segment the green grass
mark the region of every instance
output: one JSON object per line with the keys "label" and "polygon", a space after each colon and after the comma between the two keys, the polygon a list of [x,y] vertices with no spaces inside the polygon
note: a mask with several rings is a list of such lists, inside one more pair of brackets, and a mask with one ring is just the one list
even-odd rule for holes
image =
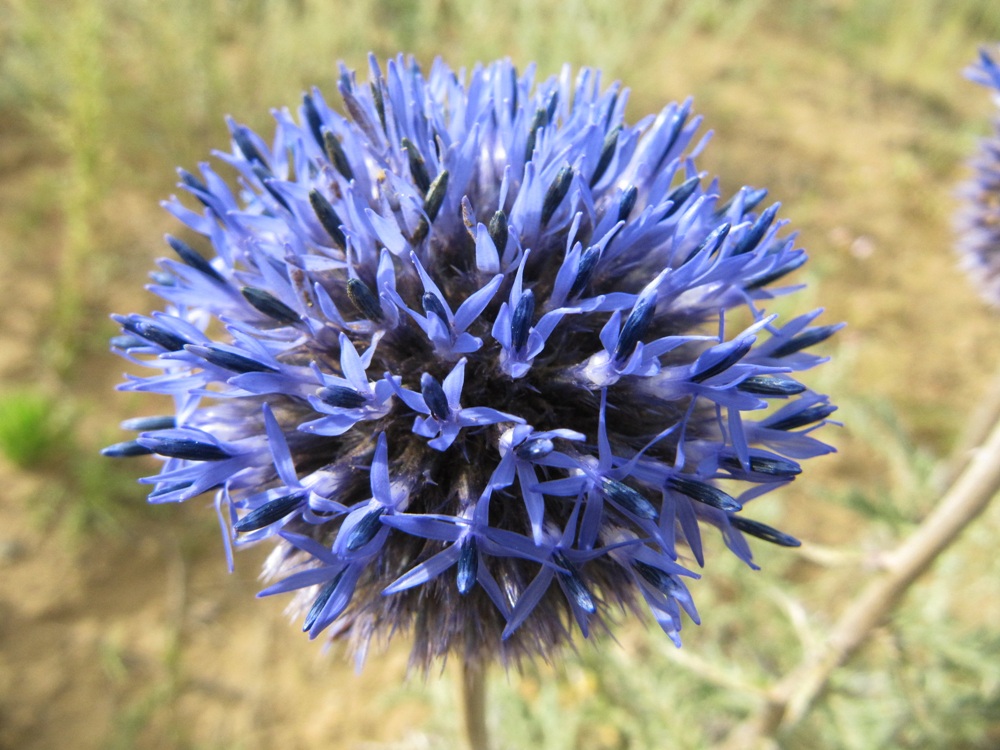
{"label": "green grass", "polygon": [[94,532],[121,533],[130,520],[138,517],[133,509],[145,507],[136,497],[136,467],[100,456],[98,450],[111,440],[100,441],[81,434],[80,419],[81,406],[71,398],[53,396],[39,389],[26,388],[0,393],[0,454],[20,470],[46,478],[45,488],[30,505],[36,524],[48,526],[54,524],[72,537],[85,538]]}
{"label": "green grass", "polygon": [[66,415],[60,405],[53,397],[35,389],[20,389],[0,393],[0,450],[5,458],[21,469],[39,468],[66,451],[67,423]]}

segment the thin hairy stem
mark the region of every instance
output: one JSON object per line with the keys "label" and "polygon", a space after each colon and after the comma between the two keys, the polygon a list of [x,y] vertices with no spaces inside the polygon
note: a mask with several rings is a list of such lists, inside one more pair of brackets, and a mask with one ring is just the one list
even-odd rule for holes
{"label": "thin hairy stem", "polygon": [[724,747],[731,748],[753,748],[783,729],[794,726],[802,720],[825,690],[832,673],[849,659],[867,639],[871,632],[886,619],[908,589],[975,518],[983,512],[1000,487],[1000,421],[998,421],[983,444],[972,455],[966,467],[930,514],[908,538],[886,557],[885,571],[869,583],[843,612],[822,648],[806,656],[802,663],[782,679],[770,690],[765,704],[756,715],[733,731]]}
{"label": "thin hairy stem", "polygon": [[463,665],[462,695],[464,720],[468,742],[470,750],[489,750],[490,745],[486,724],[485,709],[486,705],[485,694],[485,667],[480,663],[465,661]]}

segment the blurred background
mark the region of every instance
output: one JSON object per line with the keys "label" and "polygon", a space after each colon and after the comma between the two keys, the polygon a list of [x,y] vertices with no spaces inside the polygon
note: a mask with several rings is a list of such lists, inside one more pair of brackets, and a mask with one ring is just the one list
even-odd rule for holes
{"label": "blurred background", "polygon": [[[156,467],[101,458],[99,447],[124,439],[116,424],[148,407],[141,398],[113,391],[128,364],[106,352],[112,312],[149,311],[159,304],[142,286],[175,223],[157,204],[176,190],[176,165],[192,169],[214,149],[229,149],[226,113],[270,138],[272,108],[298,107],[302,90],[315,84],[334,102],[337,59],[364,71],[367,54],[413,53],[425,66],[438,54],[455,67],[504,56],[552,75],[564,64],[597,66],[632,89],[629,121],[690,95],[714,136],[698,166],[720,177],[725,196],[746,184],[769,189],[812,259],[796,278],[809,286],[776,307],[785,313],[825,306],[824,323],[850,323],[825,349],[835,359],[805,378],[814,389],[831,394],[846,427],[825,429],[840,453],[814,461],[795,484],[760,501],[756,516],[805,540],[801,552],[753,545],[763,571],[750,573],[730,555],[708,553],[706,577],[692,587],[705,624],[686,623],[680,652],[657,629],[630,622],[617,630],[618,641],[584,642],[557,665],[491,675],[489,717],[498,748],[709,748],[760,706],[760,692],[824,640],[832,621],[872,572],[874,557],[906,536],[935,504],[952,454],[992,385],[1000,360],[996,320],[957,269],[951,225],[968,159],[996,113],[987,92],[960,76],[982,45],[1000,40],[1000,6],[993,0],[617,0],[511,0],[504,4],[462,0],[0,0],[0,748],[450,748],[461,731],[455,664],[426,679],[405,679],[408,643],[395,643],[357,673],[336,645],[325,652],[285,619],[280,599],[254,600],[263,548],[243,553],[229,576],[209,501],[150,509],[136,480]],[[780,745],[792,748],[993,748],[1000,745],[1000,507],[994,505],[909,593],[892,618],[834,678],[822,702]]]}

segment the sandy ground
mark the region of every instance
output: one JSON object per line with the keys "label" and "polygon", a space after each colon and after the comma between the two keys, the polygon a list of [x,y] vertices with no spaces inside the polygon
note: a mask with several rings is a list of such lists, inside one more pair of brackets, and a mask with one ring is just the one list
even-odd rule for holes
{"label": "sandy ground", "polygon": [[21,750],[57,748],[165,748],[382,747],[409,737],[415,747],[430,709],[417,680],[411,689],[403,688],[406,653],[401,647],[377,658],[359,675],[336,648],[326,654],[286,621],[280,600],[255,601],[255,574],[261,554],[243,553],[234,576],[226,575],[219,539],[198,508],[165,508],[166,522],[143,523],[126,537],[82,542],[42,533],[20,509],[42,489],[37,483],[7,477],[3,485],[12,490],[0,512],[0,747]]}

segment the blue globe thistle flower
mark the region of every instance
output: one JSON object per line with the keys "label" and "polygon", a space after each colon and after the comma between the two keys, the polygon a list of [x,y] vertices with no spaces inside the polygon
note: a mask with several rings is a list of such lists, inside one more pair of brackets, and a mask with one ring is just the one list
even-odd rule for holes
{"label": "blue globe thistle flower", "polygon": [[836,408],[794,377],[825,360],[808,351],[840,327],[815,324],[819,310],[780,324],[764,305],[795,287],[772,286],[807,260],[772,206],[759,210],[767,192],[744,187],[726,201],[693,161],[706,143],[688,100],[630,126],[624,119],[627,92],[589,69],[539,82],[503,61],[456,73],[438,60],[427,77],[413,61],[399,56],[382,69],[373,58],[368,84],[343,67],[338,86],[347,116],[334,112],[316,89],[305,95],[296,117],[281,109],[272,143],[231,120],[232,151],[215,154],[238,175],[235,191],[207,163],[179,177],[191,200],[164,204],[198,239],[198,250],[175,236],[166,239],[178,258],[162,260],[149,288],[167,302],[162,313],[115,316],[122,329],[112,347],[129,361],[155,370],[147,377],[129,376],[122,389],[170,395],[176,415],[126,422],[139,437],[105,450],[115,456],[154,454],[165,462],[151,484],[150,502],[182,501],[212,491],[227,545],[276,541],[264,574],[274,582],[261,595],[295,592],[292,606],[309,635],[345,636],[362,656],[371,637],[411,632],[414,662],[423,668],[452,651],[469,660],[547,658],[573,635],[605,630],[618,613],[648,611],[678,644],[682,610],[699,620],[686,583],[703,560],[702,530],[715,528],[737,556],[754,568],[748,536],[791,547],[797,540],[743,514],[749,501],[796,479],[802,460],[833,450],[812,435]]}
{"label": "blue globe thistle flower", "polygon": [[[965,206],[957,215],[959,237],[958,248],[962,265],[984,299],[992,305],[1000,306],[1000,109],[993,123],[993,137],[981,141],[978,152],[971,163],[975,176],[960,189]],[[1000,66],[988,50],[982,49],[977,63],[966,70],[966,76],[974,82],[992,89],[995,102],[1000,107]]]}

